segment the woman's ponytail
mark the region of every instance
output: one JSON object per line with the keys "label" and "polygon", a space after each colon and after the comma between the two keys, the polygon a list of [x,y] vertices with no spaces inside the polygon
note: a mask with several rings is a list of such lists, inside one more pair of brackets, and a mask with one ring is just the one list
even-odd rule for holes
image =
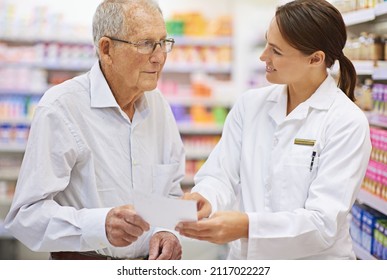
{"label": "woman's ponytail", "polygon": [[351,61],[343,54],[341,54],[338,59],[340,68],[340,72],[339,76],[338,87],[353,101],[357,100],[356,99],[354,93],[357,80],[357,76],[355,68]]}

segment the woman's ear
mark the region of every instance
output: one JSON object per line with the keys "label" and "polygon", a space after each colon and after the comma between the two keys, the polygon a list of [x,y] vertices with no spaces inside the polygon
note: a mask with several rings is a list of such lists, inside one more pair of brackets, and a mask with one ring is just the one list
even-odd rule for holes
{"label": "woman's ear", "polygon": [[316,66],[320,65],[325,62],[325,53],[322,51],[317,51],[311,55],[310,58],[310,64],[312,65],[316,65]]}

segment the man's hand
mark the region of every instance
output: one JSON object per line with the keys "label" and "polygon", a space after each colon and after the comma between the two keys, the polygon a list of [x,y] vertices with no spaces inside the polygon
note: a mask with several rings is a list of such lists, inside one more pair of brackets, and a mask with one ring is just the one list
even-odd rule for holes
{"label": "man's hand", "polygon": [[144,232],[149,230],[150,227],[148,223],[143,220],[140,216],[136,214],[132,205],[126,205],[111,209],[108,213],[106,219],[105,223],[105,227],[107,238],[112,245],[118,247],[122,247],[127,246],[131,244],[137,240]]}
{"label": "man's hand", "polygon": [[187,200],[196,200],[197,204],[197,208],[198,212],[197,211],[198,218],[199,220],[205,218],[209,217],[212,211],[212,207],[209,201],[199,194],[200,193],[185,193],[182,198],[182,199]]}
{"label": "man's hand", "polygon": [[180,243],[177,237],[171,232],[162,231],[154,234],[150,240],[149,249],[149,260],[177,260],[181,259],[182,255],[182,248]]}

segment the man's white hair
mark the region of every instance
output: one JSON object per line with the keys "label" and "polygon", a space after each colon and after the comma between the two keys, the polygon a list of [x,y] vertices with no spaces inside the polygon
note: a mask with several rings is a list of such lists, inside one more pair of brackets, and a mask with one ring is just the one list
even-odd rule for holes
{"label": "man's white hair", "polygon": [[153,0],[104,0],[97,8],[93,18],[93,22],[92,26],[93,32],[93,39],[94,45],[98,54],[98,45],[99,41],[103,36],[107,36],[118,37],[126,35],[130,32],[130,27],[125,21],[125,9],[127,6],[130,12],[131,7],[143,7],[147,9],[156,10],[163,14],[157,2]]}

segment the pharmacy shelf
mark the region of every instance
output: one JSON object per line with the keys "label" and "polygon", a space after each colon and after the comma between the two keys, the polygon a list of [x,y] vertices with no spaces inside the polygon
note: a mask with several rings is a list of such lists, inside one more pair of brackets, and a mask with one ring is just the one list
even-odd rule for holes
{"label": "pharmacy shelf", "polygon": [[[354,60],[352,62],[356,70],[358,76],[359,75],[367,75],[372,76],[373,80],[387,80],[387,62],[385,61],[370,61],[366,60],[364,61]],[[337,62],[336,62],[331,71],[332,74],[337,75],[339,71],[339,66]]]}
{"label": "pharmacy shelf", "polygon": [[187,150],[186,153],[186,159],[189,160],[199,160],[208,158],[209,154],[210,156],[211,151],[205,150],[199,150],[193,151]]}
{"label": "pharmacy shelf", "polygon": [[376,258],[372,255],[359,244],[358,244],[355,242],[353,242],[353,248],[358,259],[365,260],[377,260],[377,258]]}
{"label": "pharmacy shelf", "polygon": [[33,45],[37,43],[48,43],[57,42],[62,44],[81,45],[92,46],[93,44],[92,38],[88,35],[83,37],[78,38],[74,36],[76,34],[66,35],[68,36],[59,35],[43,36],[38,34],[38,32],[34,31],[29,32],[28,30],[24,30],[23,34],[8,35],[6,34],[0,34],[0,41],[24,44],[28,44]]}
{"label": "pharmacy shelf", "polygon": [[347,26],[370,22],[376,19],[376,17],[382,16],[387,14],[387,2],[382,3],[378,4],[373,8],[359,10],[346,13],[343,14],[344,21]]}
{"label": "pharmacy shelf", "polygon": [[377,63],[377,67],[374,67],[372,75],[373,80],[387,80],[387,62],[385,61],[378,61]]}
{"label": "pharmacy shelf", "polygon": [[183,46],[187,45],[192,46],[213,46],[217,47],[224,46],[231,46],[232,42],[232,37],[226,36],[209,36],[205,37],[183,36],[172,36],[175,40],[175,45],[178,46]]}
{"label": "pharmacy shelf", "polygon": [[361,189],[357,197],[357,198],[360,203],[363,203],[384,214],[387,215],[387,201],[374,195],[370,193],[365,190]]}
{"label": "pharmacy shelf", "polygon": [[[12,239],[13,241],[14,237],[5,230],[4,225],[2,220],[0,220],[0,239],[4,240],[5,239]],[[0,200],[0,205],[1,203],[1,198]]]}
{"label": "pharmacy shelf", "polygon": [[0,181],[16,181],[18,177],[20,170],[19,166],[18,168],[2,168],[0,171]]}
{"label": "pharmacy shelf", "polygon": [[375,8],[374,7],[375,15],[378,16],[382,16],[387,14],[387,2],[385,2],[383,3],[377,4]]}
{"label": "pharmacy shelf", "polygon": [[354,60],[356,61],[352,61],[358,75],[373,75],[376,67],[374,62],[372,61],[367,61],[369,60],[364,61]]}
{"label": "pharmacy shelf", "polygon": [[90,69],[93,65],[95,61],[90,62],[77,64],[65,63],[54,63],[56,62],[50,63],[41,63],[36,65],[36,67],[45,69],[51,71],[63,71],[80,72],[84,72],[90,70]]}
{"label": "pharmacy shelf", "polygon": [[228,100],[224,98],[223,99],[211,97],[201,97],[189,96],[175,95],[177,96],[166,95],[165,97],[170,105],[178,105],[185,106],[200,105],[208,107],[225,107],[230,108],[234,105],[235,101],[233,100]]}
{"label": "pharmacy shelf", "polygon": [[349,26],[367,22],[374,20],[376,17],[375,9],[373,8],[368,8],[370,9],[355,10],[357,11],[348,12],[343,14],[343,18],[346,25]]}
{"label": "pharmacy shelf", "polygon": [[178,128],[181,134],[206,134],[204,135],[211,134],[221,134],[223,129],[223,125],[211,124],[202,124],[182,123],[178,123]]}
{"label": "pharmacy shelf", "polygon": [[26,146],[26,144],[22,143],[0,143],[0,153],[24,153]]}
{"label": "pharmacy shelf", "polygon": [[168,61],[163,68],[163,73],[186,73],[199,72],[203,72],[211,74],[231,74],[232,70],[231,64],[217,65],[209,65],[201,64],[195,65],[186,63],[180,64],[172,64],[174,63],[168,64]]}
{"label": "pharmacy shelf", "polygon": [[24,89],[6,89],[2,88],[4,89],[0,89],[0,96],[5,95],[13,95],[11,96],[18,95],[23,95],[38,96],[42,96],[44,91],[47,89],[38,90]]}
{"label": "pharmacy shelf", "polygon": [[3,119],[5,118],[0,118],[0,124],[6,123],[9,124],[25,124],[30,125],[31,123],[31,119],[27,118],[20,117],[18,118],[11,118]]}
{"label": "pharmacy shelf", "polygon": [[373,112],[364,112],[368,120],[370,125],[375,126],[382,128],[386,128],[387,130],[387,117]]}
{"label": "pharmacy shelf", "polygon": [[12,197],[7,196],[5,197],[0,197],[0,205],[3,206],[10,206],[12,202]]}
{"label": "pharmacy shelf", "polygon": [[4,240],[5,239],[9,240],[7,239],[14,240],[14,238],[11,234],[5,233],[0,232],[0,239]]}
{"label": "pharmacy shelf", "polygon": [[94,59],[93,61],[83,62],[73,62],[75,63],[67,62],[69,63],[55,61],[49,62],[21,62],[17,61],[13,62],[1,61],[2,65],[2,66],[13,67],[20,67],[37,68],[52,71],[61,71],[80,72],[87,71],[92,67],[95,62]]}

